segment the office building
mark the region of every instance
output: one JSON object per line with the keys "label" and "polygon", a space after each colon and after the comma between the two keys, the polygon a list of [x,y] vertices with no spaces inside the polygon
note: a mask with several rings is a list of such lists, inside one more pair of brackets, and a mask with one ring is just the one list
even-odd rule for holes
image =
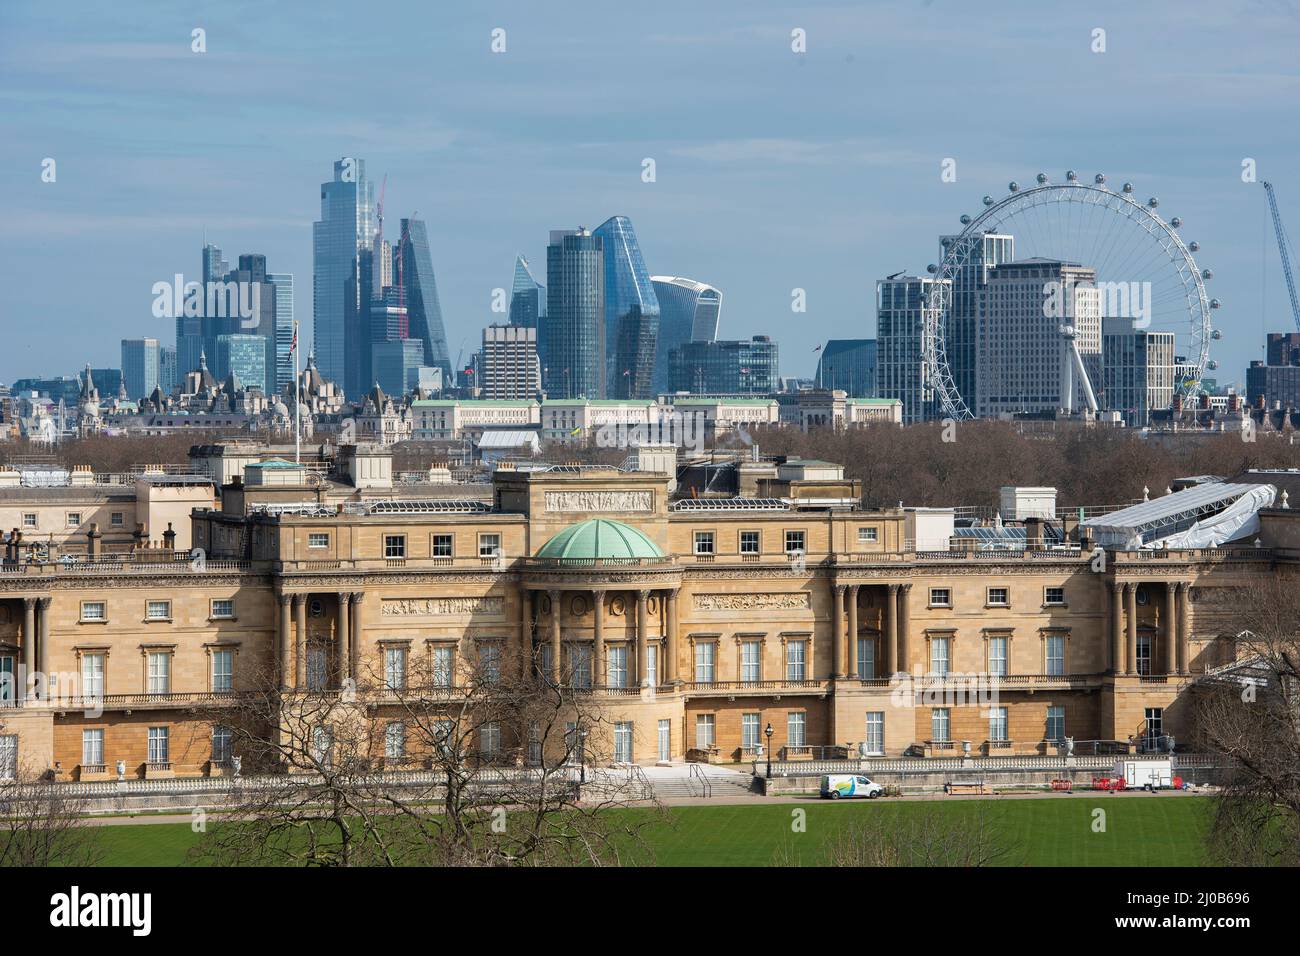
{"label": "office building", "polygon": [[158,340],[151,338],[123,339],[121,343],[121,353],[122,373],[128,398],[135,400],[147,397],[159,386],[161,378],[161,356]]}
{"label": "office building", "polygon": [[442,368],[447,375],[451,370],[449,353],[425,221],[416,218],[402,219],[402,230],[400,254],[402,262],[401,269],[408,323],[409,336],[422,342],[424,349],[424,365]]}
{"label": "office building", "polygon": [[537,348],[537,328],[512,325],[491,325],[483,330],[478,386],[481,399],[534,399],[541,393],[540,363]]}
{"label": "office building", "polygon": [[335,161],[332,180],[320,186],[321,217],[313,226],[313,343],[320,374],[335,382],[346,382],[347,315],[363,315],[372,291],[370,285],[362,289],[354,282],[349,285],[357,269],[358,255],[363,249],[370,253],[375,228],[373,185],[366,177],[364,159],[345,158]]}
{"label": "office building", "polygon": [[1271,366],[1300,366],[1300,332],[1290,332],[1288,333],[1268,333],[1266,337],[1266,365]]}
{"label": "office building", "polygon": [[159,353],[159,386],[164,395],[170,395],[180,382],[181,374],[178,363],[178,349],[173,346],[160,346]]}
{"label": "office building", "polygon": [[606,383],[605,262],[602,239],[581,228],[551,231],[547,252],[547,313],[541,324],[540,344],[543,384],[548,396],[555,398],[604,398]]}
{"label": "office building", "polygon": [[1128,427],[1142,428],[1148,425],[1152,411],[1163,411],[1171,408],[1175,382],[1175,334],[1171,331],[1149,331],[1135,328],[1132,318],[1104,317],[1103,321],[1102,392],[1098,397],[1101,408],[1120,412]]}
{"label": "office building", "polygon": [[951,275],[951,295],[945,324],[945,353],[956,389],[972,411],[976,392],[976,318],[979,295],[987,285],[990,268],[1014,260],[1014,237],[1008,234],[986,233],[981,236],[967,238],[962,245],[957,245],[961,237],[952,235],[941,237],[941,254],[956,267]]}
{"label": "office building", "polygon": [[643,258],[632,223],[627,217],[614,216],[592,231],[602,240],[605,265],[605,293],[606,395],[615,398],[648,398],[653,394],[652,383],[660,316],[660,307]]}
{"label": "office building", "polygon": [[294,381],[294,358],[290,351],[293,339],[293,325],[295,314],[293,275],[288,273],[268,273],[265,280],[272,286],[275,359],[274,394],[283,394],[286,388],[291,389]]}
{"label": "office building", "polygon": [[937,417],[938,411],[933,392],[927,355],[927,328],[937,321],[938,314],[931,305],[936,282],[950,282],[926,276],[898,276],[877,281],[877,360],[876,389],[879,397],[896,399],[902,402],[903,422],[907,424],[931,420]]}
{"label": "office building", "polygon": [[263,388],[267,378],[267,364],[268,354],[266,337],[260,335],[231,334],[217,336],[215,367],[223,370],[218,380],[227,381],[233,374],[237,388]]}
{"label": "office building", "polygon": [[778,390],[779,368],[778,346],[769,336],[757,335],[748,340],[701,342],[687,342],[670,352],[669,373],[669,391],[705,395],[769,394]]}
{"label": "office building", "polygon": [[668,386],[669,353],[687,341],[710,342],[717,340],[720,322],[721,292],[714,287],[698,281],[682,277],[652,276],[650,280],[660,307],[660,318],[652,385],[653,392],[657,394],[666,390]]}
{"label": "office building", "polygon": [[815,380],[817,389],[843,390],[850,397],[873,398],[876,392],[877,343],[875,339],[828,340],[820,354]]}
{"label": "office building", "polygon": [[538,328],[540,319],[546,316],[546,287],[537,281],[532,274],[528,260],[520,254],[516,259],[508,317],[510,324],[528,328]]}
{"label": "office building", "polygon": [[424,345],[420,339],[407,338],[374,342],[371,347],[373,378],[372,386],[377,385],[387,394],[400,397],[412,392],[420,383],[422,369],[428,368],[424,364]]}

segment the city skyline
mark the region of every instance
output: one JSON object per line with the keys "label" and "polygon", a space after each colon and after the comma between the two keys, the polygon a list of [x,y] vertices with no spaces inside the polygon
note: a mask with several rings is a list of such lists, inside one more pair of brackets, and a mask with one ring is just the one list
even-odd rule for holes
{"label": "city skyline", "polygon": [[[243,29],[237,5],[205,16],[207,52],[190,52],[190,15],[86,12],[76,18],[17,4],[1,14],[0,67],[13,100],[0,154],[17,171],[2,187],[13,221],[0,234],[0,251],[15,276],[11,307],[18,316],[45,308],[53,270],[76,261],[85,281],[69,292],[67,323],[80,355],[21,326],[0,365],[0,381],[112,364],[122,338],[171,338],[147,313],[150,283],[199,267],[192,253],[206,238],[226,250],[258,252],[303,283],[311,270],[310,227],[322,165],[346,154],[367,159],[372,183],[387,173],[391,222],[418,209],[426,220],[452,354],[501,317],[490,304],[518,252],[541,263],[548,230],[626,215],[636,223],[653,273],[690,276],[726,290],[733,319],[719,337],[769,334],[783,346],[784,374],[811,376],[818,360],[811,343],[874,336],[873,283],[901,269],[916,275],[936,257],[936,238],[1008,181],[1073,168],[1132,180],[1186,220],[1223,301],[1220,382],[1243,381],[1246,363],[1262,355],[1263,332],[1292,328],[1262,189],[1240,182],[1243,157],[1277,183],[1284,218],[1297,218],[1300,182],[1288,182],[1281,159],[1294,149],[1294,71],[1286,59],[1299,31],[1288,6],[1250,3],[1170,17],[1167,3],[1139,10],[1104,4],[1093,17],[1110,31],[1105,55],[1089,50],[1091,23],[979,18],[978,12],[938,2],[904,12],[840,7],[695,10],[672,32],[634,12],[599,10],[554,19],[507,2],[492,17],[447,10],[434,20],[398,3],[381,40],[357,37],[359,63],[426,48],[444,94],[378,105],[381,71],[359,68],[352,89],[281,87],[288,76],[320,77],[325,69],[298,51],[330,46],[330,15],[313,25],[264,10],[256,33]],[[1057,96],[1082,95],[1103,106],[1076,129],[998,123],[981,109],[939,125],[916,120],[962,71],[976,68],[984,100],[1014,95],[1030,114]],[[602,83],[580,111],[563,105],[574,79],[565,71],[575,50]],[[613,31],[653,70],[655,81],[601,67],[627,55],[596,42]],[[685,133],[666,138],[618,115],[629,96]],[[976,23],[1018,60],[1015,69],[963,44]],[[950,66],[929,71],[894,51],[922,41]],[[1253,61],[1205,64],[1249,33]],[[913,93],[906,108],[867,78],[882,72]],[[254,90],[269,91],[299,109],[243,108]],[[232,131],[230,149],[215,150],[201,131],[215,124]],[[747,242],[721,245],[711,231],[723,220]],[[310,346],[310,305],[304,290],[296,308]],[[791,52],[790,30],[806,30],[807,53]],[[506,52],[492,54],[490,30],[506,29]],[[957,159],[957,182],[941,182],[941,161]],[[41,183],[41,161],[57,161],[57,182]],[[808,312],[789,310],[794,288],[806,290]],[[128,116],[113,104],[145,89]],[[642,182],[646,158],[655,159],[655,182]],[[862,88],[846,99],[829,95],[847,86]],[[251,146],[273,134],[275,151]]]}

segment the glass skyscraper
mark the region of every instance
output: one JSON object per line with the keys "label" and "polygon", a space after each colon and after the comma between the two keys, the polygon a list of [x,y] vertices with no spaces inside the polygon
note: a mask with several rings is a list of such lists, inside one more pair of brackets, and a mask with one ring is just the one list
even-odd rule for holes
{"label": "glass skyscraper", "polygon": [[877,342],[873,339],[828,340],[822,351],[817,370],[815,381],[818,388],[844,390],[849,397],[876,397]]}
{"label": "glass skyscraper", "polygon": [[669,391],[700,395],[771,394],[779,389],[779,354],[777,344],[766,335],[758,335],[749,340],[698,342],[687,342],[670,352],[669,377]]}
{"label": "glass skyscraper", "polygon": [[903,403],[903,420],[906,424],[930,420],[938,416],[926,356],[927,319],[933,318],[930,300],[936,282],[943,281],[931,277],[903,276],[877,281],[877,397],[897,399]]}
{"label": "glass skyscraper", "polygon": [[[346,381],[346,298],[359,252],[363,249],[370,250],[375,230],[373,184],[366,178],[364,159],[344,158],[334,162],[333,180],[322,184],[320,189],[321,219],[313,224],[313,342],[317,366],[323,377],[337,382]],[[363,290],[354,284],[352,288],[354,315],[365,315],[371,291],[369,287]]]}
{"label": "glass skyscraper", "polygon": [[402,284],[405,290],[405,303],[410,337],[422,341],[424,349],[424,365],[443,369],[444,376],[449,377],[451,372],[449,353],[426,227],[423,220],[411,218],[401,220]]}
{"label": "glass skyscraper", "polygon": [[294,379],[294,361],[290,351],[293,335],[294,307],[293,274],[284,273],[266,273],[266,280],[273,287],[274,314],[275,364],[274,387],[277,394],[292,386]]}
{"label": "glass skyscraper", "polygon": [[660,306],[643,259],[632,223],[627,217],[614,216],[592,231],[602,241],[604,257],[604,315],[606,354],[606,396],[616,398],[647,398],[653,394],[652,381],[660,319]]}
{"label": "glass skyscraper", "polygon": [[[1014,237],[1005,234],[987,233],[980,237],[969,239],[970,253],[961,264],[952,278],[951,300],[945,325],[944,347],[954,384],[969,408],[974,412],[977,376],[976,369],[977,308],[980,292],[987,287],[990,268],[1014,260]],[[941,236],[941,249],[944,256],[961,251],[953,248],[960,236]]]}
{"label": "glass skyscraper", "polygon": [[239,386],[261,388],[266,379],[267,368],[266,364],[267,354],[265,338],[259,335],[230,334],[218,336],[216,341],[217,363],[225,371],[221,378],[226,379],[233,373]]}
{"label": "glass skyscraper", "polygon": [[544,387],[549,398],[604,398],[606,381],[605,262],[602,239],[585,229],[572,231],[558,230],[551,232],[547,253],[547,313],[541,324],[541,346]]}
{"label": "glass skyscraper", "polygon": [[511,298],[509,306],[509,325],[531,328],[538,328],[539,320],[546,315],[546,288],[534,278],[526,258],[521,255],[516,259]]}
{"label": "glass skyscraper", "polygon": [[160,350],[158,340],[151,338],[121,340],[121,364],[123,377],[128,398],[135,400],[148,397],[160,383]]}
{"label": "glass skyscraper", "polygon": [[652,392],[659,393],[668,389],[669,353],[688,341],[711,342],[717,339],[720,318],[721,294],[718,289],[695,280],[679,277],[655,276],[650,278],[661,310],[654,370],[652,377]]}

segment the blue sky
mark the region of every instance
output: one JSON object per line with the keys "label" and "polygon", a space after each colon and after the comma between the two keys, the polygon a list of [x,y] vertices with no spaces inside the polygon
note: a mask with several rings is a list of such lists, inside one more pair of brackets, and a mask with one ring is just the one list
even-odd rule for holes
{"label": "blue sky", "polygon": [[[819,340],[874,334],[874,281],[897,270],[920,271],[936,258],[937,237],[1012,179],[1102,171],[1161,198],[1161,213],[1181,216],[1221,300],[1218,380],[1233,381],[1262,350],[1262,331],[1293,328],[1262,189],[1240,182],[1244,156],[1275,184],[1292,232],[1300,237],[1300,7],[1278,0],[1070,4],[937,0],[927,3],[605,2],[350,3],[6,3],[0,9],[0,178],[2,271],[0,381],[118,364],[121,337],[151,335],[171,344],[174,328],[151,314],[151,285],[178,272],[197,277],[204,233],[227,253],[264,252],[271,270],[295,273],[298,317],[310,334],[311,223],[319,213],[318,188],[338,156],[362,156],[376,181],[387,171],[387,234],[414,210],[427,221],[452,353],[475,348],[497,287],[509,287],[514,255],[524,252],[543,274],[547,232],[631,216],[651,272],[700,278],[724,290],[723,337],[768,333],[780,341],[785,374],[811,375]],[[207,53],[190,52],[193,28],[206,29]],[[793,28],[806,30],[807,54],[791,53]],[[807,290],[807,313],[789,310],[795,287]],[[957,159],[957,182],[941,182],[940,163]],[[506,53],[490,52],[492,29],[506,30]],[[57,161],[57,182],[41,183],[41,162]],[[1090,50],[1095,27],[1107,30],[1105,54]],[[657,182],[641,182],[645,157],[656,160]]]}

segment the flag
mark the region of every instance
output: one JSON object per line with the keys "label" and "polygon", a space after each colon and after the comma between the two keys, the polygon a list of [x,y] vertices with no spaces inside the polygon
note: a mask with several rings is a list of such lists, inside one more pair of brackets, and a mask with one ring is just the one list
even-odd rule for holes
{"label": "flag", "polygon": [[625,369],[622,373],[623,377],[628,377],[630,374],[630,369]]}
{"label": "flag", "polygon": [[569,433],[573,436],[576,436],[580,434],[581,430],[581,426],[577,426]]}
{"label": "flag", "polygon": [[293,333],[289,353],[292,356],[296,351],[298,340],[298,323],[295,321],[293,325]]}
{"label": "flag", "polygon": [[822,350],[823,346],[824,345],[818,344],[813,350],[814,352],[818,352]]}

